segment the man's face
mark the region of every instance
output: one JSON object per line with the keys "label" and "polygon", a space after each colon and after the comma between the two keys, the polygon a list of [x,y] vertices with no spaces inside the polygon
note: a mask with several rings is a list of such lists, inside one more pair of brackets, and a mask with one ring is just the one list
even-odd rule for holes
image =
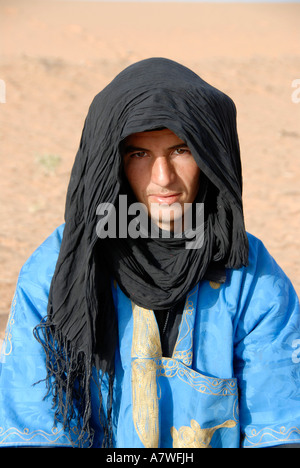
{"label": "man's face", "polygon": [[163,130],[135,133],[126,138],[123,145],[123,157],[125,174],[138,202],[143,203],[154,221],[161,229],[174,230],[174,221],[179,219],[183,220],[184,204],[194,202],[199,186],[200,171],[187,145],[176,135],[168,129]]}

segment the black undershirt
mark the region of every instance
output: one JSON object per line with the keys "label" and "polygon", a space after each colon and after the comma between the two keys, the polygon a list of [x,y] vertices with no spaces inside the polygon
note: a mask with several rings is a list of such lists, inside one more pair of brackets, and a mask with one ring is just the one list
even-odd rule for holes
{"label": "black undershirt", "polygon": [[175,346],[178,334],[179,326],[181,322],[182,315],[185,303],[185,299],[179,303],[172,307],[168,309],[162,310],[154,310],[155,315],[159,330],[162,350],[162,355],[165,357],[171,357]]}

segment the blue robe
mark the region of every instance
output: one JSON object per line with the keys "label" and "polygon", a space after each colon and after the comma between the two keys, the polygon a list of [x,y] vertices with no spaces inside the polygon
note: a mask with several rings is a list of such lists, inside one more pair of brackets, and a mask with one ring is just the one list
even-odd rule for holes
{"label": "blue robe", "polygon": [[[112,280],[112,289],[118,318],[119,344],[116,354],[116,373],[114,385],[112,422],[115,447],[139,448],[172,447],[180,448],[215,447],[263,447],[300,442],[300,319],[298,298],[290,282],[259,240],[249,234],[249,266],[236,270],[228,270],[225,284],[202,281],[187,296],[177,340],[172,357],[162,357],[159,332],[154,313],[133,304]],[[45,357],[42,347],[33,336],[32,330],[46,314],[49,288],[60,247],[63,230],[62,225],[36,250],[23,267],[20,273],[2,348],[0,363],[0,447],[35,446],[70,446],[77,441],[77,428],[73,427],[69,434],[55,421],[51,395],[45,397]],[[98,419],[98,390],[92,386],[93,416],[95,430],[94,447],[101,446],[102,434]]]}

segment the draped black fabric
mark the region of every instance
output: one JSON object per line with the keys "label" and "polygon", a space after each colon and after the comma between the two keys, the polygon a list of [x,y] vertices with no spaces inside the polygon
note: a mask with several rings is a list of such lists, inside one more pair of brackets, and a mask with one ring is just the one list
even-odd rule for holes
{"label": "draped black fabric", "polygon": [[[117,326],[111,290],[111,278],[115,279],[126,294],[138,305],[157,310],[165,309],[181,301],[188,291],[210,271],[220,267],[237,268],[247,264],[248,246],[244,225],[242,202],[242,180],[235,106],[230,98],[204,81],[193,72],[182,65],[166,59],[154,58],[131,65],[117,76],[92,102],[85,123],[79,148],[72,171],[66,202],[64,235],[50,291],[47,317],[36,330],[36,336],[45,347],[49,382],[54,380],[54,401],[57,416],[67,427],[77,413],[81,429],[79,441],[92,440],[93,432],[90,424],[91,406],[89,387],[93,365],[108,376],[112,387],[114,371],[114,353],[117,336]],[[124,179],[120,146],[123,140],[133,133],[167,127],[188,145],[201,171],[200,187],[197,200],[205,205],[203,246],[198,249],[186,249],[184,239],[138,238],[99,239],[96,232],[98,218],[96,212],[100,203],[111,203],[118,208],[118,195],[129,191]],[[109,443],[109,411],[104,423],[106,434],[104,445]]]}

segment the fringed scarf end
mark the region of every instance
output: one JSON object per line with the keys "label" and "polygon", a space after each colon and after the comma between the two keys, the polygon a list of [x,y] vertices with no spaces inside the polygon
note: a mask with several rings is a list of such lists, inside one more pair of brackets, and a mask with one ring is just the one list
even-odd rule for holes
{"label": "fringed scarf end", "polygon": [[62,424],[64,430],[68,432],[69,439],[74,447],[83,448],[92,447],[94,436],[94,430],[91,426],[92,407],[91,400],[90,384],[92,371],[92,365],[91,358],[88,359],[83,352],[77,352],[56,328],[46,319],[41,322],[34,330],[34,336],[43,347],[46,355],[46,365],[47,373],[45,379],[47,392],[44,398],[48,398],[52,394],[53,409],[55,410],[54,417],[54,423],[58,423]]}

